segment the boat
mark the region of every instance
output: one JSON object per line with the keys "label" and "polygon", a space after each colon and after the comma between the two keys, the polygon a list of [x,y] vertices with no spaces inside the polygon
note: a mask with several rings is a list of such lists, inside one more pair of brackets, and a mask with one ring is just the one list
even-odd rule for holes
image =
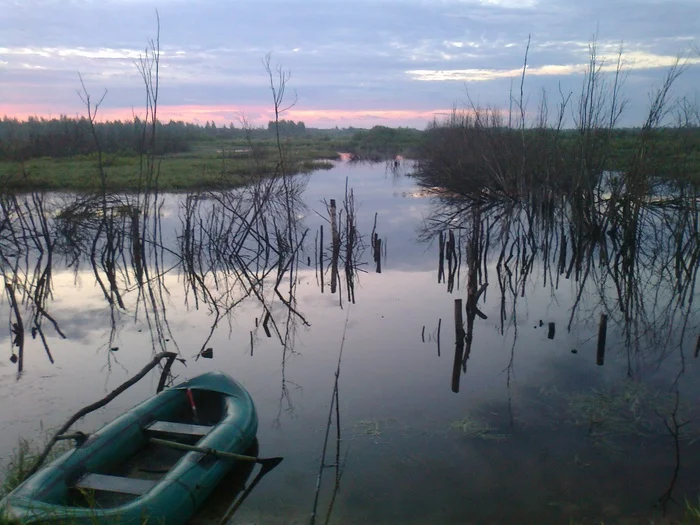
{"label": "boat", "polygon": [[246,458],[230,459],[249,449],[254,444],[258,424],[256,411],[251,397],[242,385],[224,373],[212,372],[203,374],[158,393],[125,413],[28,478],[0,502],[0,523],[47,524],[93,525],[98,524],[140,525],[144,523],[174,525],[186,523],[226,473]]}

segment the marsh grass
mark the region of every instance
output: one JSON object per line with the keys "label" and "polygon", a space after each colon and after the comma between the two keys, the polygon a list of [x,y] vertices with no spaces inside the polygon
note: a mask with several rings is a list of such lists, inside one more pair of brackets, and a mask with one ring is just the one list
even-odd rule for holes
{"label": "marsh grass", "polygon": [[693,504],[687,501],[686,501],[685,505],[686,505],[685,515],[683,523],[690,525],[696,525],[700,524],[700,498],[697,504]]}
{"label": "marsh grass", "polygon": [[38,448],[32,446],[26,439],[20,438],[17,445],[4,470],[4,477],[0,491],[0,498],[8,494],[24,480],[32,466],[36,460],[40,451]]}
{"label": "marsh grass", "polygon": [[595,38],[589,45],[589,63],[583,75],[580,94],[559,92],[559,100],[552,105],[546,92],[542,93],[536,109],[528,108],[523,88],[526,79],[529,45],[526,49],[519,96],[511,91],[507,109],[479,106],[470,99],[463,109],[455,108],[450,115],[429,125],[424,137],[417,176],[424,185],[442,187],[470,198],[547,203],[558,197],[566,197],[579,206],[590,207],[607,188],[603,187],[606,172],[617,170],[623,182],[620,188],[625,195],[638,199],[653,195],[660,182],[671,182],[681,188],[687,185],[697,188],[700,184],[700,168],[696,151],[700,136],[698,132],[698,105],[674,97],[671,89],[688,64],[682,55],[668,69],[660,84],[650,89],[647,119],[635,130],[619,130],[617,124],[627,104],[622,89],[627,74],[621,47],[615,64],[606,64],[608,71],[603,68],[605,61],[598,53]]}
{"label": "marsh grass", "polygon": [[[72,158],[64,159],[42,158],[29,160],[23,164],[12,162],[0,162],[0,177],[4,188],[9,190],[98,191],[102,188],[95,162],[88,158]],[[162,191],[197,190],[206,189],[235,188],[248,184],[254,180],[249,163],[244,159],[227,159],[223,170],[221,158],[201,156],[165,158],[161,161],[159,185]],[[104,166],[106,189],[110,191],[135,191],[139,189],[139,159],[135,157],[119,157]],[[328,169],[333,166],[327,161],[305,160],[298,163],[297,172],[308,172],[318,169]]]}
{"label": "marsh grass", "polygon": [[686,500],[685,505],[684,513],[682,517],[641,518],[619,518],[608,521],[595,519],[585,520],[570,520],[568,525],[602,525],[618,523],[628,525],[700,525],[700,504],[692,504]]}
{"label": "marsh grass", "polygon": [[[270,143],[260,141],[251,147],[240,144],[202,144],[190,152],[173,154],[159,158],[159,190],[169,191],[236,188],[250,183],[259,177],[272,175],[275,171],[275,155]],[[0,189],[7,191],[45,190],[62,191],[101,191],[103,186],[98,159],[94,154],[62,158],[43,157],[30,159],[23,162],[9,161],[0,161]],[[106,155],[102,162],[105,190],[110,191],[138,191],[142,186],[142,178],[140,174],[141,158],[134,156]],[[330,160],[337,158],[337,153],[324,149],[318,143],[310,142],[290,144],[294,152],[291,171],[295,173],[307,173],[317,169],[329,169],[333,166]]]}
{"label": "marsh grass", "polygon": [[[45,443],[40,445],[23,438],[19,438],[18,443],[12,454],[4,467],[2,474],[3,478],[0,487],[0,499],[8,494],[23,482],[48,442],[50,438],[47,433],[44,439]],[[49,463],[63,454],[72,448],[69,442],[63,441],[56,444],[47,458],[46,463]]]}
{"label": "marsh grass", "polygon": [[[585,428],[595,445],[614,451],[620,449],[622,443],[629,438],[650,438],[667,436],[668,432],[663,421],[674,409],[674,397],[672,393],[655,391],[640,382],[629,381],[615,387],[595,388],[587,391],[570,394],[561,394],[567,403],[566,412],[567,422],[575,426]],[[680,433],[680,439],[692,445],[698,438],[697,431],[690,425]],[[694,419],[694,406],[680,404],[680,416],[682,420]]]}
{"label": "marsh grass", "polygon": [[587,427],[592,436],[603,437],[616,437],[630,434],[644,436],[654,435],[659,428],[660,419],[655,412],[663,413],[671,410],[673,402],[671,396],[665,396],[657,392],[653,392],[644,385],[634,382],[628,382],[617,388],[601,389],[594,388],[586,392],[572,394],[569,398],[568,414],[573,425]]}

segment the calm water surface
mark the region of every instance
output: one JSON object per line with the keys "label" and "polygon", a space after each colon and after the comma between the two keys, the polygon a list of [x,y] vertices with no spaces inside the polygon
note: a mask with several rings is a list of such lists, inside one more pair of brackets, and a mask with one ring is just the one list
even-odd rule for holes
{"label": "calm water surface", "polygon": [[[312,512],[329,416],[331,423],[317,509],[317,522],[352,523],[568,523],[572,519],[604,519],[606,523],[662,516],[658,501],[670,487],[675,501],[696,500],[700,484],[698,360],[692,358],[699,329],[693,281],[673,288],[667,235],[657,232],[640,240],[635,282],[613,272],[591,251],[577,270],[568,271],[573,246],[569,245],[563,272],[557,268],[565,227],[555,241],[497,210],[484,213],[476,251],[468,250],[475,234],[466,213],[448,214],[460,205],[426,195],[401,169],[343,163],[301,181],[303,203],[293,208],[294,236],[282,238],[288,247],[303,240],[292,267],[264,262],[247,240],[258,276],[271,267],[264,286],[237,281],[229,251],[232,237],[221,237],[218,261],[211,241],[197,265],[202,281],[195,289],[182,258],[188,206],[194,234],[203,244],[217,199],[193,200],[177,193],[160,197],[157,231],[148,227],[141,238],[155,239],[157,257],[145,260],[152,286],[144,286],[127,254],[116,262],[115,284],[124,307],[111,306],[95,275],[110,289],[103,256],[95,271],[79,248],[76,260],[57,242],[52,265],[52,293],[45,306],[67,338],[62,339],[45,319],[42,325],[55,363],[51,365],[40,340],[27,334],[22,375],[10,360],[12,340],[8,322],[1,327],[0,394],[0,455],[5,463],[21,437],[37,438],[139,371],[161,347],[180,352],[187,364],[173,367],[179,380],[212,370],[223,370],[240,380],[253,395],[260,417],[258,438],[261,456],[284,456],[284,463],[264,477],[233,518],[232,523],[308,523]],[[331,228],[327,206],[335,198],[344,230],[346,186],[353,190],[358,240],[350,254],[355,303],[348,300],[345,233],[342,237],[338,291],[331,293]],[[466,301],[470,260],[484,289],[473,324],[471,349],[462,353],[455,327],[455,299]],[[93,430],[156,391],[157,372],[75,427]],[[452,229],[455,236],[454,283],[439,277],[439,233]],[[221,517],[238,482],[233,477],[194,521],[207,524]],[[596,365],[600,313],[609,314],[604,367]],[[45,215],[51,220],[72,201],[68,196],[46,195]],[[370,239],[376,217],[376,234],[382,242],[381,273],[377,273]],[[677,392],[676,424],[692,421],[677,431],[681,462],[675,482],[676,459],[673,416]],[[6,280],[16,275],[11,244],[4,245]],[[269,232],[287,216],[270,210]],[[323,224],[324,269],[318,270],[320,230]],[[0,310],[3,320],[12,316],[6,292]],[[203,347],[213,348],[213,359],[195,358]],[[338,368],[338,411],[331,408]],[[666,511],[678,514],[683,506],[669,501]],[[33,314],[31,300],[23,305],[27,319]],[[686,270],[695,275],[697,262],[685,262]],[[280,267],[285,267],[277,291],[273,291]],[[270,338],[262,325],[269,311]]]}

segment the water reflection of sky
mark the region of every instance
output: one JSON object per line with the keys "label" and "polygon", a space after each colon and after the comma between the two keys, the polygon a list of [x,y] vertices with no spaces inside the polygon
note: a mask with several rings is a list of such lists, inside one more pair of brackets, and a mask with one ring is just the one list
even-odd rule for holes
{"label": "water reflection of sky", "polygon": [[[501,335],[499,294],[494,280],[486,292],[485,320],[476,319],[473,345],[458,395],[451,391],[455,336],[453,320],[454,299],[464,297],[464,284],[451,295],[437,280],[437,247],[416,241],[421,222],[429,210],[429,200],[410,197],[415,183],[409,178],[386,173],[383,166],[342,165],[331,171],[312,174],[304,197],[308,207],[302,225],[310,230],[307,249],[313,260],[313,238],[326,213],[323,199],[343,201],[346,176],[355,196],[359,231],[368,237],[377,212],[377,233],[389,245],[381,274],[374,273],[369,246],[362,257],[367,263],[355,289],[356,305],[320,289],[315,269],[303,266],[298,275],[296,308],[310,324],[293,323],[293,347],[284,354],[279,339],[266,337],[260,323],[264,313],[256,300],[245,300],[217,329],[208,345],[214,349],[214,359],[193,359],[206,339],[213,317],[207,308],[185,308],[182,278],[176,271],[166,274],[167,318],[173,339],[188,364],[174,368],[182,378],[218,368],[240,379],[252,393],[260,415],[260,454],[285,456],[285,462],[262,482],[240,511],[240,522],[305,522],[311,510],[338,354],[346,321],[347,330],[339,383],[343,453],[348,456],[334,515],[337,523],[426,523],[430,522],[559,523],[573,517],[616,517],[652,513],[651,505],[666,488],[674,466],[668,435],[624,436],[607,448],[589,438],[587,429],[574,425],[568,408],[570,395],[624,383],[627,362],[618,330],[610,327],[606,367],[595,366],[597,310],[582,308],[570,332],[566,330],[576,290],[574,282],[563,280],[555,291],[533,276],[518,299],[515,319],[510,311]],[[37,340],[28,343],[24,376],[16,381],[14,367],[4,358],[0,364],[0,394],[5,401],[0,417],[0,455],[6,459],[19,436],[35,437],[44,429],[58,426],[76,410],[102,396],[140,369],[151,357],[151,336],[142,314],[134,321],[135,290],[126,295],[127,310],[117,318],[116,352],[107,347],[111,313],[87,266],[78,272],[55,270],[52,310],[68,339],[49,338],[56,364],[51,366]],[[151,376],[76,427],[88,429],[101,425],[154,391],[156,378]],[[650,388],[664,395],[680,363],[673,355],[660,367],[652,360],[644,365]],[[694,495],[698,455],[694,447],[686,446],[678,494]],[[167,197],[162,226],[165,243],[176,241],[180,196]],[[469,437],[450,425],[468,416],[488,423],[493,438]],[[696,361],[688,360],[681,384],[684,403],[698,402]],[[321,504],[327,505],[334,475],[328,470]],[[285,307],[277,300],[271,310],[282,327]],[[0,336],[4,349],[10,345],[6,326]],[[547,337],[548,323],[556,323],[554,339]],[[439,319],[441,323],[440,356],[436,339]],[[0,315],[8,317],[8,304],[1,303]]]}

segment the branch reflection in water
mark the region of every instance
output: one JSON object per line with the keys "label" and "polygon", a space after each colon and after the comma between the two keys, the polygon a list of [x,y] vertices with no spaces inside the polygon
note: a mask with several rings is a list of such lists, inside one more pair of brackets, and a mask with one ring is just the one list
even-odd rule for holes
{"label": "branch reflection in water", "polygon": [[[700,327],[695,299],[700,255],[698,202],[693,192],[684,188],[667,188],[663,196],[649,197],[627,192],[611,174],[608,191],[597,191],[589,195],[548,196],[540,199],[519,200],[486,194],[466,197],[442,196],[420,233],[423,241],[438,238],[438,281],[444,283],[449,293],[455,293],[455,265],[461,265],[461,252],[464,247],[468,275],[466,287],[466,331],[462,327],[461,298],[455,301],[456,346],[451,389],[457,393],[471,352],[476,317],[487,319],[478,307],[481,299],[484,310],[491,306],[483,295],[489,283],[489,272],[496,272],[498,290],[499,332],[504,337],[510,332],[512,339],[510,360],[506,369],[510,418],[514,423],[511,383],[515,366],[520,314],[529,317],[526,303],[524,312],[517,304],[522,300],[527,301],[527,290],[534,286],[543,286],[550,291],[551,303],[559,307],[560,287],[567,281],[572,288],[572,302],[569,309],[567,330],[590,330],[589,339],[595,339],[594,322],[598,319],[596,363],[604,366],[607,332],[612,328],[616,363],[622,363],[627,381],[642,382],[662,367],[669,372],[669,389],[676,395],[673,408],[658,414],[674,444],[675,467],[670,484],[658,501],[665,511],[676,483],[681,463],[682,428],[688,421],[679,415],[680,380],[686,369],[688,348],[693,346]],[[549,339],[555,339],[555,323],[549,321]]]}
{"label": "branch reflection in water", "polygon": [[[246,298],[253,297],[259,302],[266,330],[270,327],[285,349],[293,349],[294,321],[308,322],[296,308],[294,299],[295,275],[306,232],[293,233],[300,225],[288,223],[288,217],[302,216],[299,196],[305,185],[305,177],[298,177],[288,184],[292,189],[290,200],[278,198],[280,179],[265,179],[240,190],[188,194],[181,200],[180,229],[175,232],[177,243],[163,237],[162,220],[165,213],[166,197],[157,194],[74,196],[54,194],[3,195],[0,201],[4,216],[0,226],[0,261],[5,294],[12,307],[11,322],[18,353],[16,357],[19,372],[23,371],[25,342],[24,331],[28,314],[32,336],[39,335],[49,359],[53,360],[44,331],[47,320],[61,338],[65,336],[58,323],[49,312],[53,294],[52,272],[55,266],[71,269],[77,279],[82,265],[88,264],[110,312],[109,336],[104,346],[113,351],[123,316],[132,316],[134,322],[145,321],[150,333],[153,353],[178,344],[168,324],[167,305],[169,293],[165,277],[174,272],[181,275],[187,307],[208,308],[213,318],[197,356],[202,354],[219,324]],[[288,314],[283,327],[274,313],[277,300]],[[116,355],[108,351],[108,363]],[[286,278],[289,288],[281,286]]]}

